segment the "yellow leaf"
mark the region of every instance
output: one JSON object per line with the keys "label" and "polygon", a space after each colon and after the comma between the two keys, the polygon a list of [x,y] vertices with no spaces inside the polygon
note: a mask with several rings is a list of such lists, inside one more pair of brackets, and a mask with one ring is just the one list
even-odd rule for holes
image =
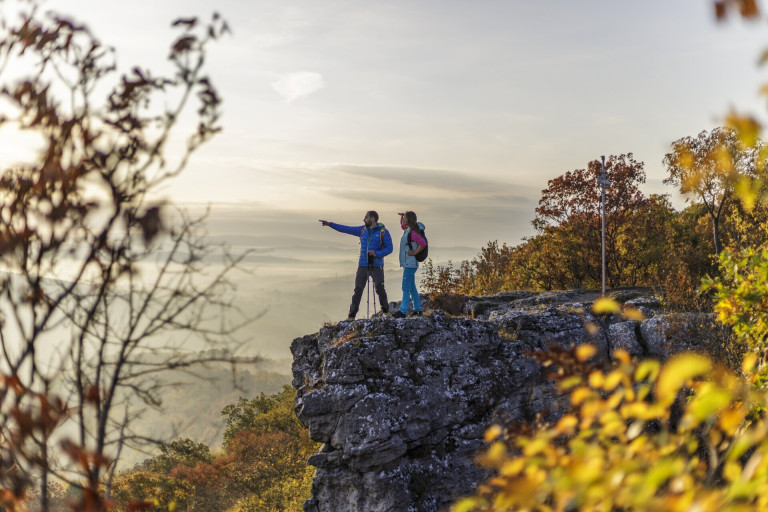
{"label": "yellow leaf", "polygon": [[621,309],[619,303],[614,300],[607,297],[600,297],[593,305],[593,312],[597,314],[610,313],[619,313]]}
{"label": "yellow leaf", "polygon": [[494,442],[490,447],[482,458],[484,463],[494,466],[501,464],[506,457],[507,451],[506,446],[501,442]]}
{"label": "yellow leaf", "polygon": [[746,415],[746,411],[741,407],[730,409],[722,412],[719,418],[720,425],[723,430],[730,435],[733,435],[741,425]]}
{"label": "yellow leaf", "polygon": [[477,507],[482,505],[482,499],[474,497],[470,497],[468,498],[462,498],[451,507],[451,512],[470,512]]}
{"label": "yellow leaf", "polygon": [[497,438],[502,432],[502,427],[498,425],[493,425],[486,430],[484,438],[486,442],[490,442]]}
{"label": "yellow leaf", "polygon": [[636,308],[628,306],[625,306],[622,311],[622,315],[626,318],[632,320],[640,321],[645,320],[645,316],[642,311]]}
{"label": "yellow leaf", "polygon": [[500,474],[507,477],[514,476],[520,473],[524,469],[526,461],[522,458],[518,458],[513,460],[505,462],[500,470]]}
{"label": "yellow leaf", "polygon": [[613,357],[618,361],[623,364],[629,364],[631,361],[631,356],[626,350],[622,349],[618,349],[613,352]]}
{"label": "yellow leaf", "polygon": [[707,386],[701,390],[693,401],[688,405],[698,423],[718,413],[731,403],[731,393],[724,389],[713,386]]}
{"label": "yellow leaf", "polygon": [[572,434],[574,430],[578,423],[578,419],[572,415],[564,415],[558,422],[555,428],[559,433],[567,435]]}
{"label": "yellow leaf", "polygon": [[[585,421],[589,419],[593,421],[599,418],[600,414],[605,411],[606,407],[606,403],[601,400],[591,400],[583,405],[581,411],[581,415],[583,420]],[[583,423],[582,425],[582,431],[584,428]]]}
{"label": "yellow leaf", "polygon": [[653,494],[658,487],[664,484],[667,480],[680,474],[684,467],[683,461],[675,458],[670,458],[668,459],[660,460],[651,468],[645,473],[645,485]]}
{"label": "yellow leaf", "polygon": [[504,487],[507,481],[504,479],[500,477],[491,477],[487,482],[488,485],[493,488],[497,488]]}
{"label": "yellow leaf", "polygon": [[586,344],[582,344],[584,345],[579,345],[576,349],[576,356],[579,361],[584,362],[590,359],[596,352],[596,348],[592,345]]}
{"label": "yellow leaf", "polygon": [[[754,147],[760,136],[761,126],[757,120],[750,116],[740,115],[735,113],[731,113],[726,118],[726,122],[729,127],[735,130],[740,142],[746,147]],[[730,152],[723,146],[720,152],[724,158],[725,154]],[[727,158],[730,166],[731,160],[730,153]]]}
{"label": "yellow leaf", "polygon": [[760,192],[762,185],[758,180],[754,180],[743,175],[737,182],[734,189],[737,196],[741,201],[744,208],[748,213],[753,210]]}
{"label": "yellow leaf", "polygon": [[582,384],[582,378],[579,376],[572,376],[562,380],[559,385],[562,390],[567,390],[575,387]]}
{"label": "yellow leaf", "polygon": [[737,481],[740,477],[741,473],[741,467],[735,462],[731,461],[727,462],[723,471],[723,475],[729,482],[733,482]]}
{"label": "yellow leaf", "polygon": [[624,395],[623,389],[619,389],[610,395],[606,403],[609,407],[614,409],[618,407],[620,403],[624,400]]}
{"label": "yellow leaf", "polygon": [[622,417],[627,418],[632,418],[647,419],[648,405],[644,402],[636,402],[629,404],[623,405],[620,410]]}
{"label": "yellow leaf", "polygon": [[589,388],[581,387],[574,390],[571,394],[571,401],[573,405],[577,406],[583,402],[587,397],[592,396],[592,392]]}
{"label": "yellow leaf", "polygon": [[545,450],[549,445],[548,441],[544,439],[534,439],[526,445],[523,449],[524,455],[529,457],[537,454]]}
{"label": "yellow leaf", "polygon": [[635,372],[635,382],[641,382],[647,378],[652,381],[656,379],[659,373],[660,365],[658,361],[648,359],[644,361],[639,364]]}
{"label": "yellow leaf", "polygon": [[[508,510],[514,505],[516,497],[515,493],[508,489],[504,489],[495,496],[493,503],[493,510]],[[532,485],[526,481],[525,483],[532,487]]]}
{"label": "yellow leaf", "polygon": [[605,379],[604,374],[600,371],[596,370],[591,373],[588,378],[588,381],[591,387],[595,389],[602,388]]}
{"label": "yellow leaf", "polygon": [[606,391],[611,391],[617,387],[621,382],[624,376],[622,372],[618,370],[615,370],[607,376],[603,385],[603,389]]}
{"label": "yellow leaf", "polygon": [[625,423],[621,421],[617,421],[609,421],[604,423],[602,427],[602,434],[611,437],[616,437],[620,436],[625,432],[627,427]]}
{"label": "yellow leaf", "polygon": [[679,390],[688,379],[706,374],[711,370],[712,364],[708,358],[692,353],[683,353],[675,356],[668,361],[661,370],[659,378],[656,384],[657,395],[660,402],[672,402]]}
{"label": "yellow leaf", "polygon": [[742,370],[745,375],[751,374],[757,362],[758,358],[757,354],[753,353],[748,353],[744,358],[742,364]]}

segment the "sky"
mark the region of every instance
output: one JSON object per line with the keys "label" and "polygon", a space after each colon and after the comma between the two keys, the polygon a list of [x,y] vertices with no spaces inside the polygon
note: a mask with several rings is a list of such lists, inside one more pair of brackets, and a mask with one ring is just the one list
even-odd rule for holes
{"label": "sky", "polygon": [[[244,305],[263,316],[248,334],[258,352],[287,359],[290,340],[346,316],[358,251],[354,238],[320,227],[318,218],[360,226],[365,210],[376,209],[399,243],[398,212],[410,208],[427,227],[431,255],[437,263],[472,258],[490,239],[515,245],[531,233],[534,210],[547,181],[605,155],[629,153],[646,165],[645,193],[670,193],[677,208],[685,203],[665,184],[662,160],[672,141],[716,127],[731,109],[760,115],[766,103],[757,93],[766,76],[756,63],[768,42],[766,21],[715,23],[711,0],[553,0],[546,2],[531,0],[268,0],[138,0],[105,4],[102,0],[51,0],[44,5],[86,24],[106,44],[115,46],[121,70],[138,65],[160,70],[173,36],[169,23],[177,17],[198,16],[206,20],[215,9],[226,19],[232,31],[209,51],[209,72],[223,99],[223,132],[194,155],[183,175],[160,192],[166,197],[195,211],[210,207],[208,227],[213,243],[254,250],[237,282]],[[400,300],[400,271],[396,254],[385,260],[390,300]],[[0,146],[0,160],[14,159],[12,148]]]}

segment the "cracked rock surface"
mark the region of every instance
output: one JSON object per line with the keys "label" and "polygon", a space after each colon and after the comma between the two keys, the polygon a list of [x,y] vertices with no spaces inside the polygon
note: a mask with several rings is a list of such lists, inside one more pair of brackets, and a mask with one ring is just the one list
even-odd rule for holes
{"label": "cracked rock surface", "polygon": [[[648,319],[631,322],[617,316],[594,317],[590,312],[595,296],[576,291],[535,294],[525,292],[464,298],[464,317],[455,317],[438,310],[422,317],[400,319],[380,318],[343,322],[292,341],[293,385],[298,390],[296,408],[299,419],[309,428],[311,438],[323,444],[321,450],[307,461],[316,468],[311,497],[304,510],[320,512],[435,512],[446,509],[458,497],[469,494],[488,475],[474,464],[475,454],[483,447],[483,433],[493,422],[530,422],[538,415],[555,419],[568,404],[530,354],[555,344],[563,346],[592,342],[606,361],[620,348],[635,356],[664,358],[674,351],[693,348],[688,335],[713,324],[711,315],[659,315],[660,305],[654,298],[626,292],[622,300],[636,305]],[[600,329],[586,329],[588,323]]]}

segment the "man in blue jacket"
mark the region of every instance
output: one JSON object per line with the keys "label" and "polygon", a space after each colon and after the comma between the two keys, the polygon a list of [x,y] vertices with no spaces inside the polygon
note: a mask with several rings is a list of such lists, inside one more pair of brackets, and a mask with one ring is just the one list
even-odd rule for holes
{"label": "man in blue jacket", "polygon": [[355,285],[347,321],[353,321],[358,311],[361,298],[369,276],[373,277],[375,290],[379,297],[382,311],[385,316],[389,313],[389,305],[384,285],[384,279],[383,258],[393,252],[393,245],[390,233],[386,230],[384,225],[378,222],[379,215],[374,211],[368,211],[365,216],[363,226],[346,226],[323,220],[318,221],[324,226],[329,226],[337,231],[359,237],[361,246],[359,264],[355,280]]}

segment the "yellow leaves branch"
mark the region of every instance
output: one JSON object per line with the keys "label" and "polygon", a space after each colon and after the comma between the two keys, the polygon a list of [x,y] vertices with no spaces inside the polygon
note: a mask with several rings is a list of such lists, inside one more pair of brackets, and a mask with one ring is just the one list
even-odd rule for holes
{"label": "yellow leaves branch", "polygon": [[[736,510],[745,505],[754,506],[768,495],[768,422],[754,413],[756,405],[768,402],[768,398],[737,377],[714,365],[708,358],[698,354],[684,353],[674,357],[665,364],[650,360],[633,364],[627,359],[617,362],[613,368],[588,370],[569,390],[572,408],[553,423],[531,434],[493,426],[486,435],[486,440],[493,443],[479,461],[497,473],[473,495],[458,502],[451,511],[552,510],[576,509],[591,510],[631,509],[636,510],[687,510],[698,507],[702,510]],[[573,357],[585,361],[591,356],[588,349],[573,350]],[[673,402],[680,412],[673,413]]]}

